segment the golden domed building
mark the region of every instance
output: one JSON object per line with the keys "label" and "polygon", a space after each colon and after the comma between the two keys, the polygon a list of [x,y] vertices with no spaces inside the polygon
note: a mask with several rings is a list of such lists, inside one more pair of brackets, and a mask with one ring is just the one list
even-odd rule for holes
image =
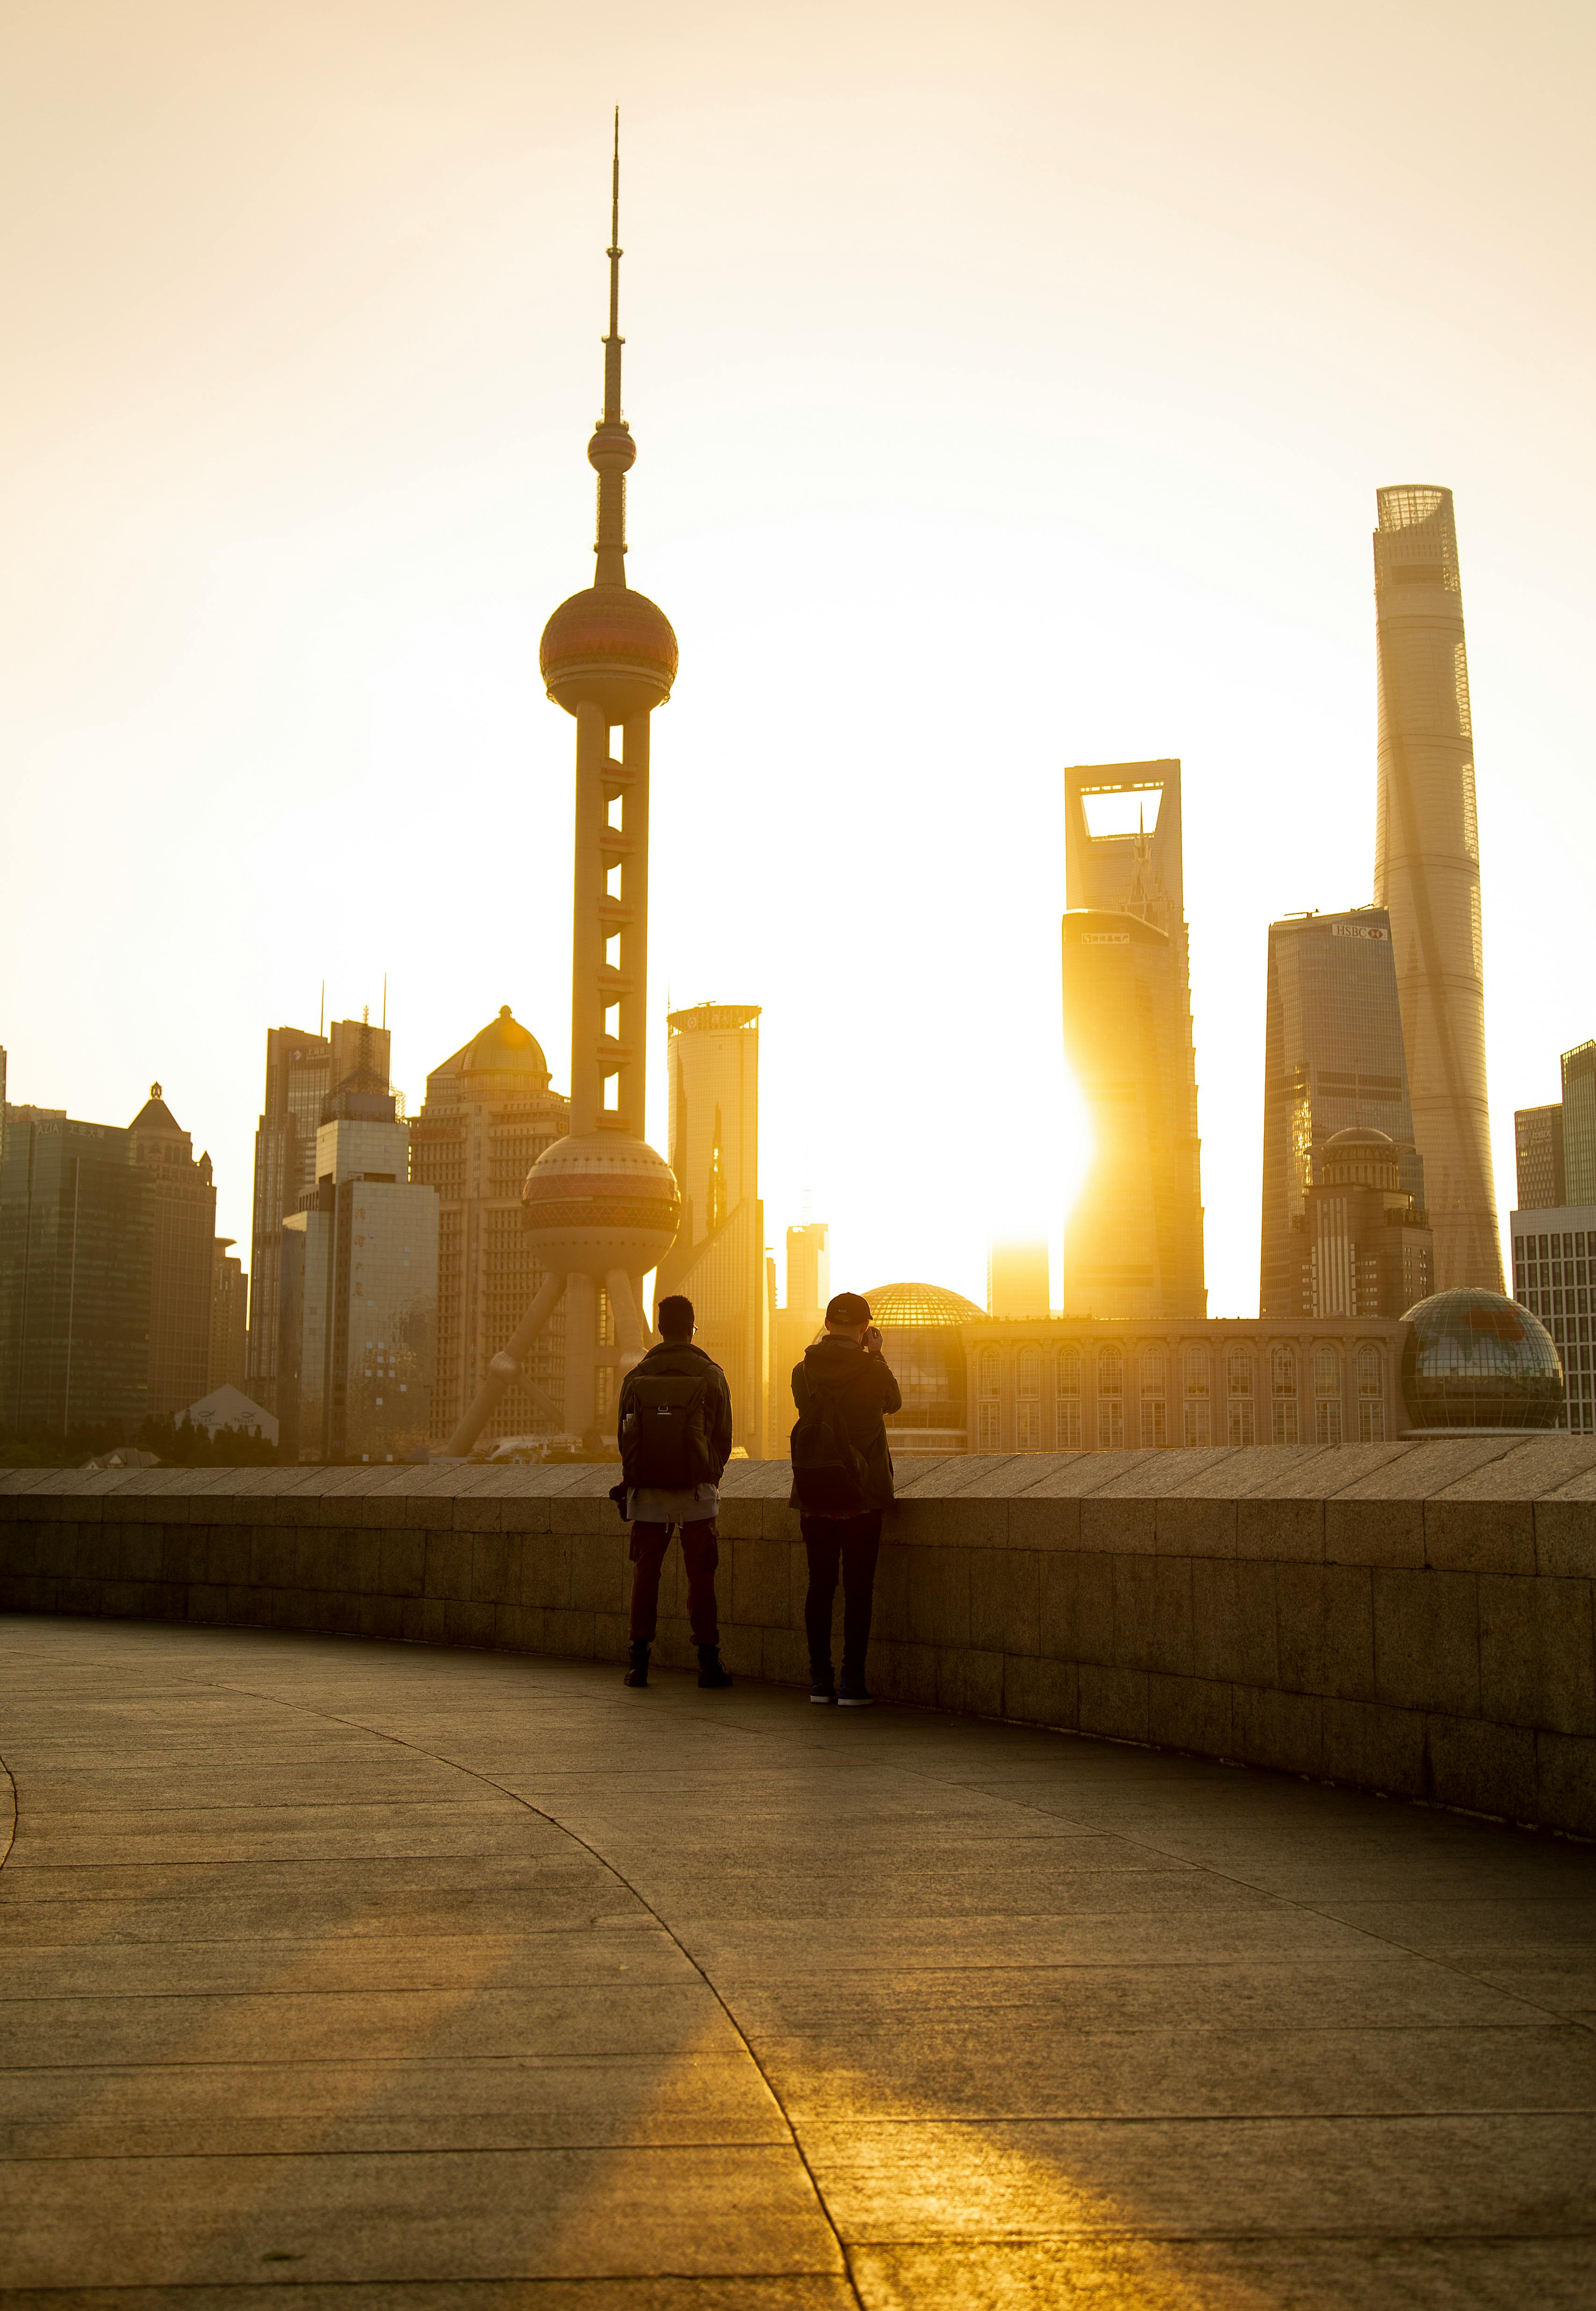
{"label": "golden domed building", "polygon": [[956,1292],[921,1282],[896,1282],[876,1286],[864,1294],[883,1339],[883,1356],[897,1378],[903,1399],[902,1410],[886,1423],[894,1457],[960,1454],[969,1450],[966,1361],[961,1327],[969,1322],[985,1321],[985,1311]]}
{"label": "golden domed building", "polygon": [[[435,1447],[451,1434],[487,1375],[489,1363],[545,1281],[545,1268],[522,1221],[521,1190],[528,1169],[568,1130],[569,1102],[550,1088],[550,1072],[540,1044],[505,1006],[478,1033],[429,1074],[424,1102],[411,1123],[411,1182],[435,1188],[440,1200],[438,1354],[432,1428]],[[516,1380],[497,1400],[484,1434],[487,1439],[562,1431],[565,1328],[558,1311]]]}

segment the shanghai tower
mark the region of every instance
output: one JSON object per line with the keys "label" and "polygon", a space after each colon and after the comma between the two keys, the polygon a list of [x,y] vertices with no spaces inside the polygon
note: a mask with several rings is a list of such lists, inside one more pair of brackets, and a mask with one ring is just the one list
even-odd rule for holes
{"label": "shanghai tower", "polygon": [[1403,485],[1379,490],[1374,550],[1379,685],[1378,788],[1374,903],[1389,911],[1417,1147],[1422,1158],[1435,1251],[1435,1288],[1472,1286],[1501,1290],[1502,1271],[1488,1126],[1484,1029],[1481,905],[1473,752],[1461,596],[1452,493],[1433,485]]}

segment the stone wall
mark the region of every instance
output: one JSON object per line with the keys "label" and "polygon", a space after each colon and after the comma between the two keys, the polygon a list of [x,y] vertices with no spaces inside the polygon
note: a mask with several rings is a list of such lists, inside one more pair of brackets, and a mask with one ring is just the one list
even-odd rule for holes
{"label": "stone wall", "polygon": [[[878,1694],[909,1703],[1196,1751],[1596,1836],[1596,1441],[1558,1435],[1533,1440],[981,1458],[904,1464],[883,1552],[870,1676]],[[625,1644],[626,1540],[600,1468],[492,1469],[455,1463],[412,1469],[10,1472],[0,1476],[0,1609],[333,1632],[620,1661]],[[783,1465],[737,1462],[723,1487],[720,1589],[724,1653],[732,1670],[781,1683],[807,1682],[801,1630],[804,1557]],[[660,1661],[690,1661],[678,1552],[673,1548],[663,1589]]]}

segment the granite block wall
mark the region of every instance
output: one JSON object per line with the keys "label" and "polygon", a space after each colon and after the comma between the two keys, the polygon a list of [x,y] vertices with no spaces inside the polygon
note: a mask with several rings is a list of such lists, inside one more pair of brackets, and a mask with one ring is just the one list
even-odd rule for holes
{"label": "granite block wall", "polygon": [[[1596,1831],[1596,1440],[1551,1435],[1365,1446],[1113,1452],[906,1463],[886,1528],[877,1588],[871,1683],[884,1697],[1282,1768],[1588,1836]],[[624,1653],[629,1562],[603,1468],[492,1469],[440,1463],[418,1469],[7,1472],[0,1477],[0,1609],[321,1631],[620,1661]],[[806,1683],[803,1549],[783,1465],[736,1462],[722,1489],[720,1592],[724,1654],[735,1672],[783,1683]],[[679,1553],[673,1548],[661,1591],[660,1661],[690,1665]]]}

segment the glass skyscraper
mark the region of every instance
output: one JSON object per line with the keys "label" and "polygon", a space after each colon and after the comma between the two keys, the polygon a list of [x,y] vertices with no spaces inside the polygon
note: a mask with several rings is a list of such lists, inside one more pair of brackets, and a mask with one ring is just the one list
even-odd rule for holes
{"label": "glass skyscraper", "polygon": [[1423,1164],[1416,1149],[1390,918],[1382,908],[1368,908],[1284,919],[1269,929],[1260,1267],[1260,1315],[1294,1321],[1302,1316],[1303,1222],[1309,1187],[1318,1179],[1318,1152],[1333,1134],[1359,1125],[1383,1132],[1395,1143],[1400,1187],[1420,1211],[1426,1203]]}

